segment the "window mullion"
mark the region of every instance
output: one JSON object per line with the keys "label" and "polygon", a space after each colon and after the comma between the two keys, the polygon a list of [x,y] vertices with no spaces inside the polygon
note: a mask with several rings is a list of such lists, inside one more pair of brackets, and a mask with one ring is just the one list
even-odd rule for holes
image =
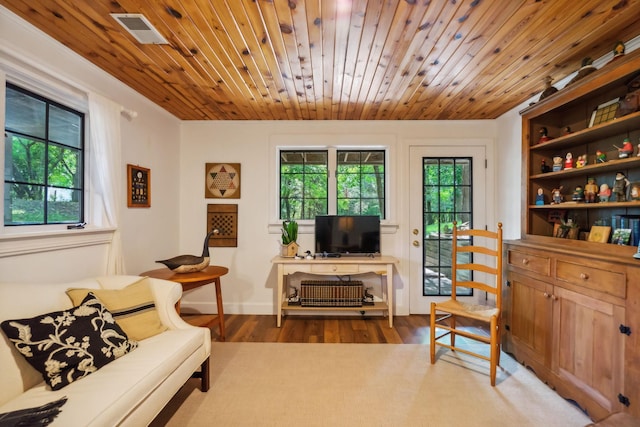
{"label": "window mullion", "polygon": [[335,215],[337,212],[337,162],[337,149],[334,147],[329,147],[328,150],[328,213]]}
{"label": "window mullion", "polygon": [[43,193],[43,205],[44,211],[43,213],[44,223],[47,224],[49,223],[48,214],[48,199],[49,177],[49,170],[50,142],[49,138],[50,134],[50,104],[46,101],[45,116],[45,144],[44,173],[43,182],[44,186]]}

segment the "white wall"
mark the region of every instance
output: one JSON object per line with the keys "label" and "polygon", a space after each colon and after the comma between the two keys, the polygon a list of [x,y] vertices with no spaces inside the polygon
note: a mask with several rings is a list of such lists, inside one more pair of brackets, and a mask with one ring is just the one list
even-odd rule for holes
{"label": "white wall", "polygon": [[[94,91],[138,113],[138,117],[130,122],[123,117],[121,122],[123,159],[121,167],[123,191],[125,195],[126,163],[137,164],[151,169],[151,209],[128,209],[123,200],[121,227],[127,273],[134,274],[162,266],[153,262],[160,252],[178,253],[179,215],[179,156],[180,121],[145,98],[0,6],[0,59],[11,62],[19,61],[25,63],[31,73],[44,73],[67,84],[74,85],[84,91]],[[84,247],[21,255],[0,257],[0,282],[11,281],[23,282],[36,281],[61,282],[105,273],[106,253],[105,245],[91,245]],[[0,248],[3,253],[16,245],[15,241],[3,240],[0,236]]]}
{"label": "white wall", "polygon": [[[225,313],[274,314],[276,275],[270,261],[277,253],[280,234],[278,224],[273,224],[269,233],[270,197],[277,197],[269,176],[269,162],[275,163],[271,146],[282,141],[316,141],[325,139],[325,144],[370,138],[376,141],[391,141],[393,146],[390,183],[397,199],[396,213],[392,220],[397,227],[384,230],[381,243],[384,253],[399,258],[398,274],[395,278],[397,314],[408,314],[408,280],[410,233],[408,205],[409,167],[409,144],[439,140],[440,145],[451,139],[472,139],[485,138],[495,141],[495,121],[378,121],[374,122],[334,121],[263,121],[259,122],[210,121],[206,122],[183,122],[181,138],[180,231],[180,247],[184,253],[200,253],[206,226],[206,204],[229,203],[238,205],[238,248],[211,248],[212,263],[226,266],[231,270],[222,280]],[[205,163],[241,163],[241,199],[204,199],[204,179]],[[208,313],[216,312],[213,287],[209,286],[192,291],[183,297],[183,308]],[[313,234],[303,234],[299,240],[302,251],[313,248]],[[488,147],[490,181],[495,182],[494,147]],[[489,222],[495,221],[493,195],[488,193]]]}
{"label": "white wall", "polygon": [[503,239],[520,239],[521,223],[521,187],[522,148],[521,144],[522,134],[522,122],[519,112],[522,108],[518,107],[504,114],[496,120],[497,131],[496,146],[497,179],[496,196],[497,216],[503,223]]}

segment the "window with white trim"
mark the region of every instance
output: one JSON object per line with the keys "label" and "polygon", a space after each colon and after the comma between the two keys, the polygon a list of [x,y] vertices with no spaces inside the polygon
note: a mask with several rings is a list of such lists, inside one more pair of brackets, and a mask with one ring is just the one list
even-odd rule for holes
{"label": "window with white trim", "polygon": [[322,150],[304,149],[279,149],[279,220],[313,220],[316,215],[336,214],[341,215],[379,215],[381,219],[385,219],[386,193],[386,150],[361,148],[355,149],[346,149],[331,148]]}
{"label": "window with white trim", "polygon": [[84,127],[85,117],[83,113],[13,84],[7,82],[5,96],[4,205],[4,226],[13,226],[75,223],[84,222]]}

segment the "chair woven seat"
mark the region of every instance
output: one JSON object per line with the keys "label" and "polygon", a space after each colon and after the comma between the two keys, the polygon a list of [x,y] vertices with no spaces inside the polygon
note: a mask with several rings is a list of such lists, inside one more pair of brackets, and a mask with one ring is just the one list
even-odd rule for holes
{"label": "chair woven seat", "polygon": [[458,300],[448,300],[440,303],[436,303],[436,309],[444,311],[454,315],[459,315],[482,321],[489,322],[491,317],[499,314],[499,310],[496,308],[491,306],[462,302]]}

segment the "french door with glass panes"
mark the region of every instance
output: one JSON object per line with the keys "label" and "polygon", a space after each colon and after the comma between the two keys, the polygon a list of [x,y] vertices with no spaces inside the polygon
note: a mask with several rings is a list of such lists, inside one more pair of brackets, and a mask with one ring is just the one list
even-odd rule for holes
{"label": "french door with glass panes", "polygon": [[[410,266],[410,313],[415,314],[428,314],[430,302],[449,298],[451,291],[451,250],[453,221],[457,221],[458,227],[485,228],[486,222],[485,185],[486,187],[485,147],[481,145],[469,146],[414,146],[410,148]],[[476,297],[470,290],[467,295],[470,299]]]}

